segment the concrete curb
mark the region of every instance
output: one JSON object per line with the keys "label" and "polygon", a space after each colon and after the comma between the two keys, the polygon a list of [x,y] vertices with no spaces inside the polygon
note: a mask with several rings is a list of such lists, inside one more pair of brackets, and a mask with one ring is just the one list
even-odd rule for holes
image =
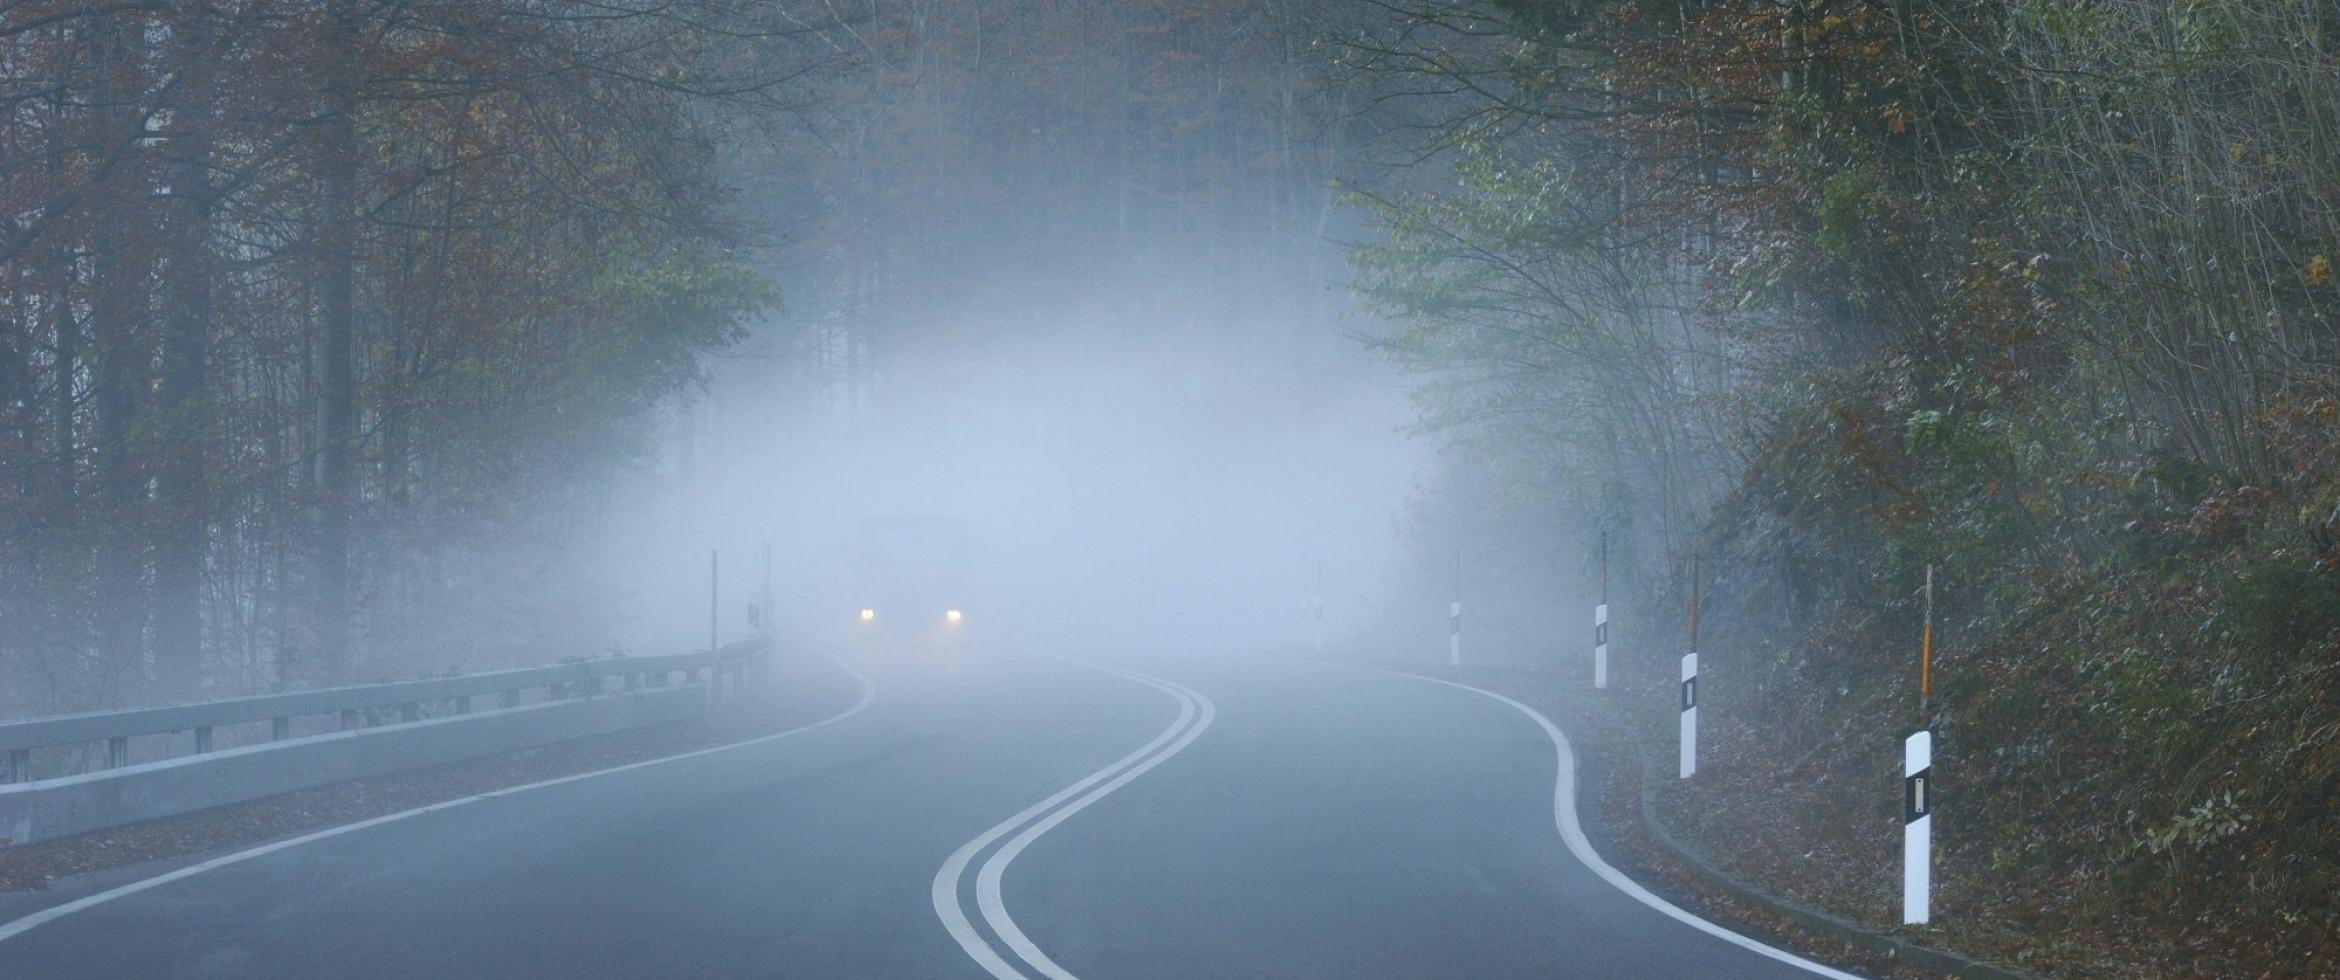
{"label": "concrete curb", "polygon": [[1865,948],[1904,963],[1963,980],[2044,980],[2041,976],[2009,967],[1975,960],[1957,953],[1910,942],[1838,916],[1774,896],[1721,871],[1699,851],[1676,838],[1657,814],[1655,784],[1645,759],[1641,763],[1640,809],[1643,823],[1658,844],[1714,888],[1791,921],[1804,929]]}

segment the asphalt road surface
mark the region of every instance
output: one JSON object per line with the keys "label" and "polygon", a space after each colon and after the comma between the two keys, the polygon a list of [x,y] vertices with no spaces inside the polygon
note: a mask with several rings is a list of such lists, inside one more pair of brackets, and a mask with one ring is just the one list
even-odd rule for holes
{"label": "asphalt road surface", "polygon": [[1486,694],[1427,680],[1325,664],[1233,659],[1115,664],[1043,657],[968,657],[955,662],[850,661],[821,724],[794,733],[479,800],[243,855],[212,854],[60,883],[54,892],[0,902],[0,978],[274,977],[1297,978],[1789,978],[1835,975],[1676,912],[1603,865],[1574,829],[1573,805],[1554,796],[1562,754],[1531,713]]}

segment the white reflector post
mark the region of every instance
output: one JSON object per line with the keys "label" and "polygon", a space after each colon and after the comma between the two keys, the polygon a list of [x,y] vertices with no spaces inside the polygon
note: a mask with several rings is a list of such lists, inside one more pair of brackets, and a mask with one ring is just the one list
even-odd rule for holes
{"label": "white reflector post", "polygon": [[1691,652],[1681,659],[1680,712],[1680,748],[1679,779],[1691,778],[1696,769],[1697,709],[1697,652]]}
{"label": "white reflector post", "polygon": [[1905,742],[1904,814],[1905,818],[1903,921],[1906,925],[1928,923],[1930,915],[1930,794],[1931,731],[1920,731],[1908,736]]}
{"label": "white reflector post", "polygon": [[1595,636],[1593,670],[1593,684],[1596,689],[1606,689],[1608,658],[1608,629],[1609,613],[1608,606],[1605,602],[1596,606],[1594,617]]}
{"label": "white reflector post", "polygon": [[1321,557],[1316,560],[1315,575],[1315,584],[1311,601],[1310,642],[1312,651],[1320,656],[1323,651],[1324,588],[1323,561]]}
{"label": "white reflector post", "polygon": [[1452,602],[1450,608],[1450,665],[1459,667],[1461,663],[1461,603],[1459,599]]}

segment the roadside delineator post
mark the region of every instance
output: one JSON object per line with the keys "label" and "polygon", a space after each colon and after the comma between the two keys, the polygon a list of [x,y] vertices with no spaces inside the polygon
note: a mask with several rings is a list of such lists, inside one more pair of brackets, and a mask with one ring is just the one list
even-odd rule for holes
{"label": "roadside delineator post", "polygon": [[1696,772],[1697,712],[1696,698],[1697,670],[1697,652],[1692,652],[1681,658],[1679,779],[1688,779]]}
{"label": "roadside delineator post", "polygon": [[1320,656],[1323,652],[1324,589],[1323,582],[1323,563],[1320,556],[1316,563],[1315,589],[1312,604],[1311,635],[1311,644],[1313,652]]}
{"label": "roadside delineator post", "polygon": [[1930,920],[1931,799],[1930,667],[1933,626],[1933,568],[1928,564],[1925,582],[1925,613],[1921,644],[1920,689],[1920,729],[1904,739],[1904,767],[1903,806],[1904,826],[1903,923],[1924,924]]}
{"label": "roadside delineator post", "polygon": [[1681,659],[1679,779],[1688,779],[1695,773],[1697,750],[1697,682],[1698,668],[1699,584],[1697,574],[1697,560],[1692,558],[1690,621],[1690,651]]}
{"label": "roadside delineator post", "polygon": [[1450,606],[1450,666],[1459,667],[1462,662],[1461,617],[1462,613],[1461,592],[1461,555],[1458,547],[1455,558],[1454,598]]}
{"label": "roadside delineator post", "polygon": [[760,691],[769,691],[771,685],[770,668],[778,644],[775,602],[773,548],[771,541],[767,540],[762,543],[762,572],[760,592],[761,615],[757,624],[764,647],[762,654],[751,662],[752,684]]}
{"label": "roadside delineator post", "polygon": [[1459,667],[1461,663],[1461,603],[1458,598],[1450,604],[1450,666]]}
{"label": "roadside delineator post", "polygon": [[709,714],[713,714],[720,697],[722,682],[722,672],[718,657],[720,629],[719,578],[719,550],[711,549],[709,567],[709,637],[706,696]]}
{"label": "roadside delineator post", "polygon": [[1608,661],[1608,636],[1609,610],[1607,588],[1608,581],[1607,534],[1605,530],[1601,535],[1600,556],[1600,600],[1594,612],[1594,640],[1593,685],[1596,689],[1606,689]]}
{"label": "roadside delineator post", "polygon": [[1903,895],[1903,923],[1924,925],[1930,919],[1930,851],[1931,841],[1930,790],[1931,732],[1922,730],[1908,736],[1905,741],[1904,816],[1905,825]]}

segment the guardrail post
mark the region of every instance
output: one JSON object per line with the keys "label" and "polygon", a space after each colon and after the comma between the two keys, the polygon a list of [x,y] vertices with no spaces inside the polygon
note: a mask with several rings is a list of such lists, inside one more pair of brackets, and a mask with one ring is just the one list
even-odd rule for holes
{"label": "guardrail post", "polygon": [[107,768],[119,768],[128,764],[128,736],[118,736],[107,740]]}
{"label": "guardrail post", "polygon": [[271,720],[271,740],[281,741],[290,737],[290,717],[276,717]]}
{"label": "guardrail post", "polygon": [[195,753],[200,754],[213,752],[213,728],[209,726],[199,726],[194,729]]}
{"label": "guardrail post", "polygon": [[26,782],[31,780],[30,749],[16,749],[8,752],[8,762],[7,783]]}

